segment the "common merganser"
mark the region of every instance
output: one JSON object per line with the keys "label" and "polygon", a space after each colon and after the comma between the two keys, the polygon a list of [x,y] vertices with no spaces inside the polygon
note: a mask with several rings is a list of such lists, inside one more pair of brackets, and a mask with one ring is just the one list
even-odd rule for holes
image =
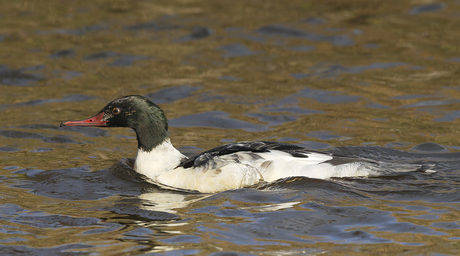
{"label": "common merganser", "polygon": [[137,155],[134,165],[134,170],[146,176],[154,182],[175,188],[199,191],[205,193],[210,193],[246,187],[256,184],[262,181],[270,182],[283,178],[298,176],[321,179],[351,177],[372,177],[390,175],[401,172],[420,171],[430,172],[426,167],[416,164],[397,164],[335,155],[329,153],[311,150],[301,146],[269,141],[239,142],[220,146],[189,158],[185,156],[171,144],[168,132],[168,124],[167,119],[162,109],[143,96],[132,95],[119,98],[109,103],[96,115],[85,120],[61,122],[61,126],[129,127],[136,132],[138,147]]}

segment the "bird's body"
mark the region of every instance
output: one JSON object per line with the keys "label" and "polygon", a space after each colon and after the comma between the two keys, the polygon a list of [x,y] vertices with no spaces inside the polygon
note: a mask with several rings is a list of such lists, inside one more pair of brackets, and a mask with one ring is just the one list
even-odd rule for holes
{"label": "bird's body", "polygon": [[138,151],[134,166],[134,170],[144,175],[153,181],[171,187],[210,193],[232,189],[247,187],[263,181],[269,182],[288,177],[299,176],[322,179],[348,177],[361,177],[378,176],[418,170],[423,166],[412,164],[391,164],[366,159],[352,158],[311,150],[300,146],[269,141],[241,142],[224,145],[204,152],[188,159],[170,143],[167,120],[163,112],[158,106],[141,96],[125,96],[110,103],[96,116],[80,121],[71,121],[63,122],[60,126],[95,126],[118,127],[130,127],[135,130],[138,142]]}

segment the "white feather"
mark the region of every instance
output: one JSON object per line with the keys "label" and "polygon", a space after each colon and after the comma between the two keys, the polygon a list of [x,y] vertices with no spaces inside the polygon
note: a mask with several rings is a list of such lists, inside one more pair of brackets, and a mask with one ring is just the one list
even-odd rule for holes
{"label": "white feather", "polygon": [[[246,162],[242,161],[242,163],[254,165],[256,169],[259,169],[265,181],[270,182],[283,178],[295,176],[303,176],[311,178],[325,179],[333,177],[344,177],[367,176],[369,173],[363,168],[364,164],[359,162],[355,162],[339,165],[333,165],[325,162],[334,159],[331,155],[313,152],[305,153],[306,157],[295,157],[288,153],[282,151],[272,150],[270,152],[258,153],[241,152],[235,153],[239,155],[250,154],[256,154],[262,158],[254,161]],[[247,159],[247,157],[242,157],[243,159]]]}
{"label": "white feather", "polygon": [[156,177],[166,171],[171,170],[177,167],[180,163],[182,159],[187,158],[175,148],[167,138],[163,143],[152,149],[151,151],[147,152],[141,149],[138,149],[137,156],[134,165],[134,170],[156,181]]}

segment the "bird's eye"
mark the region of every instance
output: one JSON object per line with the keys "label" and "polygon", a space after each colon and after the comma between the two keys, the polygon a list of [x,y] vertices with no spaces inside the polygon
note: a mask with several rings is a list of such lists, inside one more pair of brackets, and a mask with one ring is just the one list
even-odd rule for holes
{"label": "bird's eye", "polygon": [[118,108],[114,108],[112,111],[113,114],[116,115],[120,114],[121,112],[122,111]]}

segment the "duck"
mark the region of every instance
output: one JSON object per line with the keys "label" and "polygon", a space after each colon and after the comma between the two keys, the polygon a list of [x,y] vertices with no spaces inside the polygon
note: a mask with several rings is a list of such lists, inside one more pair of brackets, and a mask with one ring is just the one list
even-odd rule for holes
{"label": "duck", "polygon": [[152,183],[161,184],[166,187],[197,191],[203,193],[214,193],[223,191],[249,187],[262,182],[271,182],[290,177],[304,177],[318,179],[369,177],[385,176],[414,171],[434,172],[422,164],[402,163],[392,163],[362,158],[342,156],[327,152],[312,150],[299,145],[289,144],[273,141],[248,141],[238,142],[222,145],[188,158],[172,145],[168,129],[168,121],[164,112],[160,107],[145,97],[138,95],[129,95],[114,100],[107,104],[99,113],[94,116],[83,120],[62,122],[59,126],[106,127],[128,127],[135,131],[138,144],[137,153],[133,168],[137,172],[148,178]]}

